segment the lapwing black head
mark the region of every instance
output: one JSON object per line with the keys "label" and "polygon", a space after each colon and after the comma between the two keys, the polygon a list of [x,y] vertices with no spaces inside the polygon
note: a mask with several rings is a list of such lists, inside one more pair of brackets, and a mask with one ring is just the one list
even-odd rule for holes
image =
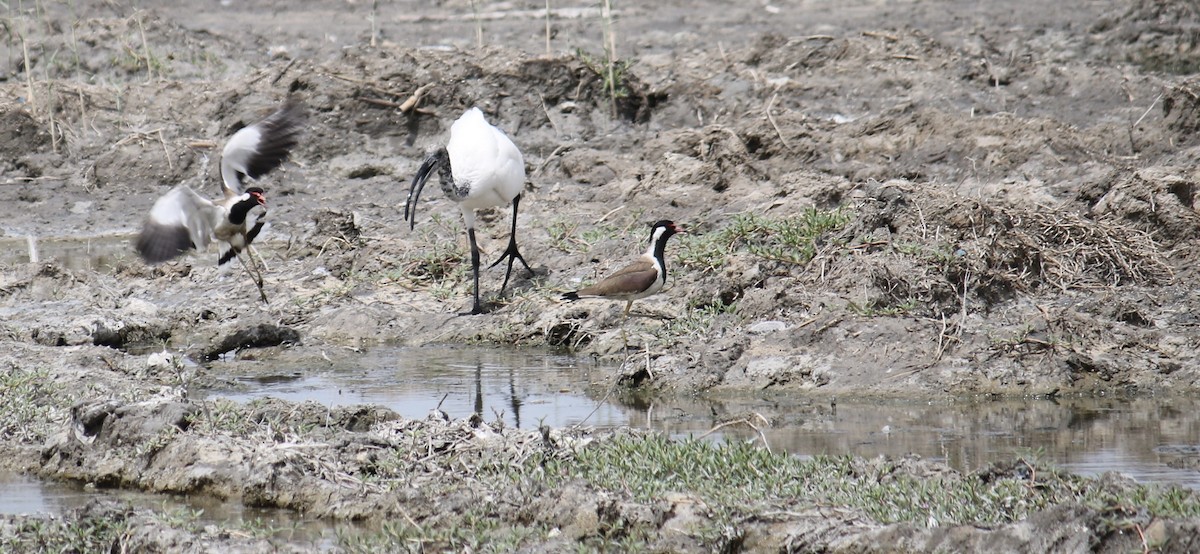
{"label": "lapwing black head", "polygon": [[[217,264],[222,265],[237,258],[256,283],[263,303],[267,302],[260,270],[247,265],[239,253],[249,248],[252,266],[256,253],[251,244],[265,226],[266,203],[264,190],[258,187],[243,188],[245,178],[256,179],[281,165],[295,146],[303,129],[304,108],[297,100],[289,99],[282,107],[263,120],[241,129],[231,136],[223,149],[221,165],[223,198],[213,201],[202,197],[186,185],[178,185],[156,201],[135,243],[136,250],[147,263],[156,264],[170,260],[192,249],[203,250],[212,242],[217,242],[220,248]],[[259,264],[265,269],[265,262],[257,255]]]}
{"label": "lapwing black head", "polygon": [[664,255],[666,243],[670,237],[678,233],[685,233],[684,228],[668,220],[659,220],[651,226],[650,244],[647,249],[637,260],[593,285],[563,295],[564,300],[571,301],[587,298],[601,298],[625,301],[624,317],[628,316],[633,301],[656,294],[661,291],[666,282],[667,272]]}
{"label": "lapwing black head", "polygon": [[519,252],[515,238],[518,208],[526,177],[523,158],[519,150],[504,132],[487,122],[481,110],[474,107],[469,109],[452,124],[450,138],[446,146],[433,151],[422,163],[412,181],[404,212],[405,220],[410,222],[410,229],[415,227],[416,204],[427,180],[436,169],[441,187],[446,196],[458,203],[464,219],[469,239],[474,280],[474,300],[470,314],[483,313],[479,289],[480,260],[475,233],[475,210],[512,204],[512,224],[509,243],[504,253],[489,268],[493,267],[508,259],[507,270],[500,294],[504,292],[510,277],[514,261],[519,260],[532,277],[533,271]]}

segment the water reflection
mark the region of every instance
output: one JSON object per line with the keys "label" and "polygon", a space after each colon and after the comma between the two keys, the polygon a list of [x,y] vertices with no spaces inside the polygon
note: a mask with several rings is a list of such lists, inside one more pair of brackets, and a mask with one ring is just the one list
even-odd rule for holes
{"label": "water reflection", "polygon": [[[780,399],[725,402],[718,412],[727,415],[750,411],[761,413],[773,422],[762,431],[772,448],[807,456],[826,454],[855,454],[863,456],[918,454],[966,471],[1019,456],[1045,461],[1072,472],[1093,476],[1110,470],[1131,476],[1140,482],[1167,482],[1200,489],[1200,471],[1172,468],[1167,465],[1186,456],[1196,457],[1194,451],[1177,445],[1195,445],[1200,437],[1200,421],[1186,415],[1200,408],[1200,401],[1187,398],[1086,398],[1047,400],[1016,399],[914,403],[897,401],[889,402],[799,402],[790,406]],[[662,412],[648,424],[681,435],[694,423],[685,416]],[[724,437],[755,441],[759,434],[745,425],[722,428]]]}
{"label": "water reflection", "polygon": [[41,238],[30,236],[4,237],[0,239],[0,266],[10,266],[54,260],[63,267],[70,270],[84,270],[107,271],[113,269],[116,265],[132,256],[131,235],[101,235],[90,237],[57,237]]}
{"label": "water reflection", "polygon": [[540,351],[489,347],[446,346],[419,348],[386,347],[302,367],[290,366],[255,376],[229,376],[239,386],[209,394],[240,400],[271,396],[297,401],[313,400],[332,407],[368,403],[385,406],[408,418],[423,418],[436,407],[457,419],[479,412],[488,421],[498,418],[517,427],[565,426],[583,423],[599,427],[626,426],[654,429],[675,436],[702,436],[721,424],[727,425],[706,436],[718,440],[761,440],[758,432],[739,420],[754,422],[772,449],[804,456],[850,454],[865,456],[918,454],[967,472],[1019,456],[1041,460],[1087,476],[1115,470],[1143,482],[1168,482],[1200,489],[1200,471],[1170,468],[1167,463],[1189,456],[1194,460],[1200,447],[1200,420],[1189,416],[1200,409],[1200,400],[1185,398],[1090,398],[971,400],[928,402],[831,400],[801,393],[743,398],[682,397],[659,399],[614,395],[602,403],[605,393],[604,377],[614,370],[589,360]]}
{"label": "water reflection", "polygon": [[436,408],[455,418],[462,418],[476,412],[489,421],[499,419],[515,427],[536,427],[543,422],[554,427],[585,423],[599,427],[627,425],[629,410],[617,405],[597,403],[603,395],[597,381],[606,374],[593,361],[539,350],[458,346],[435,346],[417,348],[379,347],[351,356],[327,356],[307,367],[264,368],[267,374],[245,375],[220,375],[221,367],[212,367],[213,373],[235,385],[200,394],[242,401],[269,396],[296,402],[313,401],[331,407],[370,404],[382,405],[408,418],[423,418]]}
{"label": "water reflection", "polygon": [[0,471],[0,515],[55,516],[83,506],[96,499],[122,500],[135,508],[149,510],[164,514],[175,514],[200,526],[215,524],[231,529],[248,528],[256,531],[271,530],[270,537],[298,547],[307,547],[315,551],[330,551],[336,543],[338,534],[368,531],[372,528],[350,522],[334,522],[312,518],[291,510],[272,508],[253,508],[234,501],[224,501],[203,495],[187,496],[149,493],[118,489],[99,489],[66,482],[39,481],[27,476]]}
{"label": "water reflection", "polygon": [[59,513],[79,505],[80,488],[56,483],[43,483],[21,475],[3,472],[0,473],[0,514],[46,514]]}

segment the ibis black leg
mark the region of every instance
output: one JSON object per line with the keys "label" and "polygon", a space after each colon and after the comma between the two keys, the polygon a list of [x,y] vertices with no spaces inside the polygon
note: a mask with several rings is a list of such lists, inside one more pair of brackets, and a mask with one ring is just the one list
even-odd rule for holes
{"label": "ibis black leg", "polygon": [[468,234],[470,246],[474,280],[474,294],[473,307],[469,314],[472,315],[484,313],[480,301],[479,283],[480,265],[480,257],[475,234],[475,229],[471,226],[468,230]]}
{"label": "ibis black leg", "polygon": [[518,249],[515,237],[517,229],[517,219],[519,203],[521,196],[517,195],[513,200],[513,213],[510,240],[506,249],[500,258],[488,267],[491,269],[506,259],[508,260],[506,275],[499,294],[503,294],[509,280],[513,266],[514,260],[519,260],[532,277],[534,275],[533,271],[520,253]]}

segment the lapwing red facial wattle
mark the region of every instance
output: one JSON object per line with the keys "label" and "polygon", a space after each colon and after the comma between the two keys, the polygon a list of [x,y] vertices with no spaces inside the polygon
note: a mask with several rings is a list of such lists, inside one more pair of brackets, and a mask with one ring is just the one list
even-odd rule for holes
{"label": "lapwing red facial wattle", "polygon": [[405,207],[404,217],[414,229],[416,203],[429,176],[436,170],[438,174],[441,188],[446,196],[458,203],[466,225],[470,246],[474,280],[474,299],[471,314],[483,313],[479,289],[480,260],[475,231],[475,210],[512,204],[512,226],[508,246],[500,258],[490,265],[489,269],[508,259],[507,269],[500,293],[506,288],[515,261],[519,260],[532,277],[534,273],[520,253],[515,239],[518,208],[525,182],[525,170],[523,158],[519,150],[504,132],[488,123],[480,110],[473,106],[451,125],[451,137],[446,146],[435,151],[425,159],[412,181]]}
{"label": "lapwing red facial wattle", "polygon": [[[192,249],[203,250],[212,242],[217,242],[220,249],[217,265],[224,265],[236,257],[256,283],[263,303],[267,302],[260,269],[255,267],[253,242],[265,225],[266,203],[263,189],[256,187],[242,188],[245,178],[256,179],[280,166],[297,143],[303,128],[304,108],[297,100],[289,99],[284,105],[265,119],[237,131],[227,142],[222,152],[221,166],[223,198],[209,201],[186,185],[178,185],[156,201],[135,243],[136,250],[147,263],[156,264],[171,260]],[[248,266],[239,254],[248,249],[251,262]],[[265,270],[265,264],[259,255],[259,262]]]}
{"label": "lapwing red facial wattle", "polygon": [[633,263],[612,274],[595,284],[563,295],[564,300],[571,301],[587,298],[601,298],[625,301],[624,318],[628,316],[633,301],[653,295],[661,291],[666,281],[667,273],[664,254],[666,242],[673,235],[686,232],[682,227],[668,220],[660,220],[652,225],[651,237],[648,249]]}

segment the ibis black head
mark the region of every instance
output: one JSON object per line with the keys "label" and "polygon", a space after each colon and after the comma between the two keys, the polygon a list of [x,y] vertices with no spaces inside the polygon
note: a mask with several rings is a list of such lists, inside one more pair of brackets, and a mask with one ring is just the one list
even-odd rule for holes
{"label": "ibis black head", "polygon": [[440,169],[443,165],[449,163],[448,151],[443,147],[433,152],[425,159],[411,182],[410,189],[405,206],[404,219],[410,222],[410,229],[415,228],[415,213],[416,203],[423,188],[429,177],[435,169]]}

